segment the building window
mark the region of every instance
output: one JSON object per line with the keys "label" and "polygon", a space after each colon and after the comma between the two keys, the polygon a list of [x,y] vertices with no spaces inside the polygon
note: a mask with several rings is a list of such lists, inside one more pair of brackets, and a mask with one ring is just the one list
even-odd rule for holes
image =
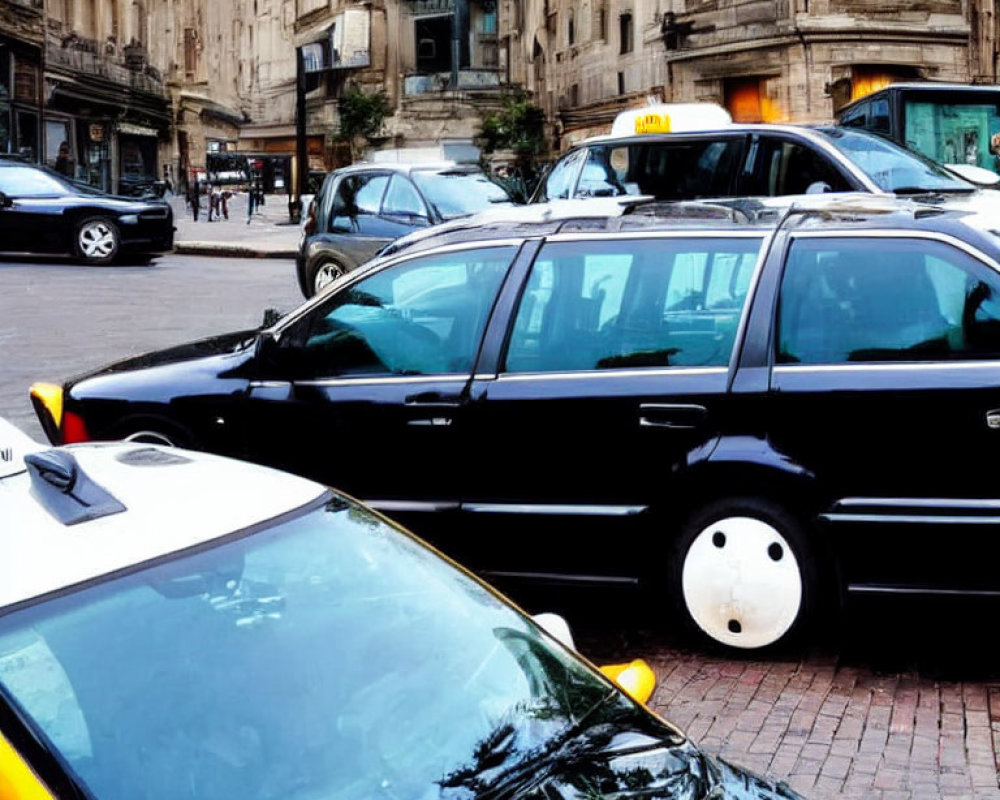
{"label": "building window", "polygon": [[575,24],[574,15],[571,10],[568,15],[567,32],[567,39],[569,47],[575,45]]}
{"label": "building window", "polygon": [[607,41],[608,12],[606,4],[602,3],[597,8],[596,31],[598,40]]}
{"label": "building window", "polygon": [[619,95],[625,94],[625,72],[617,72],[617,91]]}
{"label": "building window", "polygon": [[575,107],[579,106],[580,102],[579,93],[579,84],[572,84],[570,88],[570,103],[571,107]]}
{"label": "building window", "polygon": [[193,28],[185,28],[184,33],[184,68],[187,78],[194,79],[197,68],[197,31]]}
{"label": "building window", "polygon": [[766,79],[755,78],[737,78],[727,79],[724,83],[724,104],[734,122],[747,123],[767,123],[780,121],[780,114],[775,104],[768,96],[766,89]]}
{"label": "building window", "polygon": [[632,53],[634,47],[633,34],[633,20],[631,12],[627,12],[620,15],[619,19],[620,35],[620,54]]}

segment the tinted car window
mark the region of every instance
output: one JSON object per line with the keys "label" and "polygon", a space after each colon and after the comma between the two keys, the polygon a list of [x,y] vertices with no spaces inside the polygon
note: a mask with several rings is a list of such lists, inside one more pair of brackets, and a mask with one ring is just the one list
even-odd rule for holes
{"label": "tinted car window", "polygon": [[394,175],[391,180],[382,205],[382,212],[387,215],[414,217],[427,217],[426,209],[415,187],[406,177],[399,175]]}
{"label": "tinted car window", "polygon": [[799,142],[764,136],[760,141],[756,154],[756,163],[752,168],[758,181],[754,193],[770,196],[813,193],[850,191],[850,185],[824,155]]}
{"label": "tinted car window", "polygon": [[629,145],[627,160],[618,156],[618,161],[627,161],[627,171],[622,178],[626,185],[635,186],[635,193],[646,194],[665,200],[713,196],[726,196],[732,194],[732,183],[742,152],[742,141],[738,138],[667,142],[652,142]]}
{"label": "tinted car window", "polygon": [[1000,276],[966,254],[944,243],[898,239],[874,240],[797,240],[791,249],[781,287],[778,338],[778,362],[811,364],[877,361],[925,361],[974,358],[1000,355]]}
{"label": "tinted car window", "polygon": [[383,196],[390,177],[385,174],[357,174],[343,177],[337,186],[331,214],[331,230],[351,230],[357,217],[361,215],[373,215],[379,213]]}
{"label": "tinted car window", "polygon": [[41,170],[26,166],[12,166],[0,168],[0,191],[10,196],[21,197],[63,195],[68,193],[68,187],[58,179]]}
{"label": "tinted car window", "polygon": [[295,348],[303,369],[311,375],[386,374],[407,375],[469,372],[488,316],[504,274],[513,256],[514,248],[500,247],[443,254],[417,259],[389,268],[347,287],[314,311],[288,339],[286,347]]}
{"label": "tinted car window", "polygon": [[727,365],[760,245],[760,239],[720,239],[665,239],[634,241],[553,243],[544,246],[533,267],[516,316],[505,367],[510,372],[579,370],[645,367]]}

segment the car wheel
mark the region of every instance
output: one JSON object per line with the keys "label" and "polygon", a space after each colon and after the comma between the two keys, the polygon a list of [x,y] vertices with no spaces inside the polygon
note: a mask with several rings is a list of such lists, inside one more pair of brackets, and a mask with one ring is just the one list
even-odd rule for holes
{"label": "car wheel", "polygon": [[82,221],[77,225],[74,236],[74,248],[76,256],[88,264],[107,264],[113,261],[117,255],[120,247],[120,236],[117,226],[110,220],[104,217],[92,217]]}
{"label": "car wheel", "polygon": [[313,295],[317,294],[329,284],[341,276],[348,272],[348,268],[339,261],[332,259],[323,259],[316,262],[311,268],[308,283],[311,289]]}
{"label": "car wheel", "polygon": [[675,610],[701,640],[707,644],[740,651],[770,649],[787,644],[799,636],[814,612],[818,590],[818,567],[811,555],[800,520],[781,507],[757,498],[735,498],[713,502],[690,517],[674,544],[671,562],[671,579]]}

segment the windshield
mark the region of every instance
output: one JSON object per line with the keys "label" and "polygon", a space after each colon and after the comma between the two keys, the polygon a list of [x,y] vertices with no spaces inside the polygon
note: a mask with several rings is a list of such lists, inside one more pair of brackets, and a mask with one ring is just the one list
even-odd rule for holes
{"label": "windshield", "polygon": [[975,187],[932,161],[873,134],[847,128],[819,128],[819,132],[825,135],[827,140],[874,181],[879,188],[885,191],[908,194],[926,192],[955,192],[966,193],[975,191]]}
{"label": "windshield", "polygon": [[486,209],[493,205],[510,203],[511,199],[504,189],[479,172],[435,172],[427,170],[415,170],[412,174],[413,179],[427,200],[432,204],[443,219],[453,218],[473,214]]}
{"label": "windshield", "polygon": [[26,197],[64,195],[72,193],[67,183],[53,174],[34,167],[27,166],[8,166],[0,167],[0,192],[12,197]]}
{"label": "windshield", "polygon": [[[647,753],[646,776],[649,782],[669,780],[683,798],[702,793],[713,772],[677,732],[644,713],[576,658],[547,639],[522,615],[415,541],[358,507],[336,498],[315,509],[246,536],[0,617],[0,690],[21,707],[97,800],[236,798],[243,800],[321,800],[466,798],[488,786],[497,797],[519,795],[542,782],[591,780],[596,769],[625,781],[640,751]],[[600,754],[581,767],[576,759],[583,752]]]}

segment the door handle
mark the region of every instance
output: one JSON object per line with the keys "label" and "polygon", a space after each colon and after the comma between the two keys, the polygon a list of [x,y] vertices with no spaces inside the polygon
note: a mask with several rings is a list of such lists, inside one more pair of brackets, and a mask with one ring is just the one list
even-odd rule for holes
{"label": "door handle", "polygon": [[993,430],[997,430],[1000,429],[1000,409],[988,411],[986,413],[986,423],[988,427]]}
{"label": "door handle", "polygon": [[707,414],[707,410],[704,406],[692,404],[660,404],[651,403],[640,405],[640,416],[639,421],[640,427],[653,427],[680,430],[691,430],[702,424]]}
{"label": "door handle", "polygon": [[448,394],[436,391],[425,391],[417,394],[406,396],[403,403],[407,406],[434,407],[441,408],[456,408],[460,405],[461,399],[461,395],[455,394]]}

